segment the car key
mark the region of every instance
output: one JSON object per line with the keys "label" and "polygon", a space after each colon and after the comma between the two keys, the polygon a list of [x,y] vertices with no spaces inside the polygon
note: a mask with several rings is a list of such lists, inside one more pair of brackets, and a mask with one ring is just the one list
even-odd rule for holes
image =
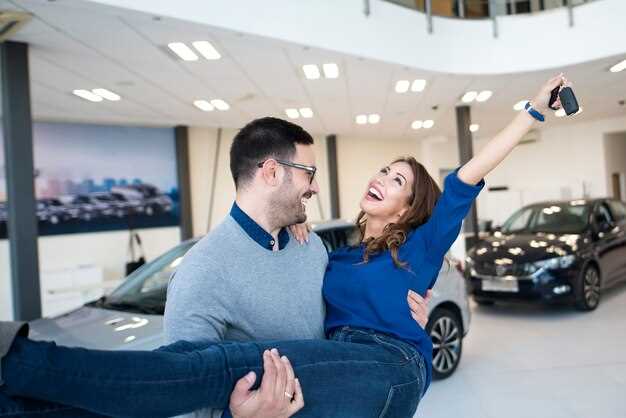
{"label": "car key", "polygon": [[573,91],[570,87],[566,86],[560,90],[559,95],[561,105],[565,111],[566,115],[571,115],[577,113],[579,110],[579,106],[576,98]]}

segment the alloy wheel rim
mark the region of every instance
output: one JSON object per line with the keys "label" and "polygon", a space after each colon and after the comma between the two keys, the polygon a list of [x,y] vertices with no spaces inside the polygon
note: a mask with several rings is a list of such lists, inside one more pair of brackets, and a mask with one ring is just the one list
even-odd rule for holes
{"label": "alloy wheel rim", "polygon": [[458,362],[460,357],[461,338],[459,329],[455,322],[450,317],[442,317],[437,320],[433,326],[430,333],[433,344],[433,367],[440,373],[444,374],[453,369]]}
{"label": "alloy wheel rim", "polygon": [[594,268],[589,268],[585,273],[583,286],[584,296],[586,304],[590,307],[594,307],[598,304],[600,296],[600,288],[599,277]]}

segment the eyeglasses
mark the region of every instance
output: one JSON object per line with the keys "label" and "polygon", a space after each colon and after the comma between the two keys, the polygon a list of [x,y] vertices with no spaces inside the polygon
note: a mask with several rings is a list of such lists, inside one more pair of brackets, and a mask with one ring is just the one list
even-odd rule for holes
{"label": "eyeglasses", "polygon": [[[310,166],[291,162],[277,159],[274,160],[281,165],[287,166],[306,171],[310,177],[310,185],[313,181],[314,180],[317,168],[314,166]],[[258,162],[257,167],[262,168],[264,164],[267,160],[264,161],[259,163]]]}

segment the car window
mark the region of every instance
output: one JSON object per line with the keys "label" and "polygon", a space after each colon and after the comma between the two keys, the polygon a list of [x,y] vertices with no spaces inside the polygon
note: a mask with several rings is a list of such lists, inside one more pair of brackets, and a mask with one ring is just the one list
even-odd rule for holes
{"label": "car window", "polygon": [[509,233],[513,233],[525,230],[528,228],[529,221],[533,212],[534,212],[532,208],[523,208],[511,216],[506,222],[503,228],[504,232]]}
{"label": "car window", "polygon": [[151,311],[158,313],[163,313],[166,297],[167,288],[170,278],[182,260],[187,251],[193,246],[194,242],[185,242],[162,255],[129,275],[125,282],[107,297],[101,306],[110,308],[121,307],[138,310]]}
{"label": "car window", "polygon": [[600,203],[596,208],[596,210],[594,216],[594,220],[598,225],[604,223],[608,223],[612,222],[612,218],[609,210],[606,204],[604,203]]}
{"label": "car window", "polygon": [[619,201],[608,201],[614,219],[618,222],[620,222],[626,219],[626,207],[623,202]]}

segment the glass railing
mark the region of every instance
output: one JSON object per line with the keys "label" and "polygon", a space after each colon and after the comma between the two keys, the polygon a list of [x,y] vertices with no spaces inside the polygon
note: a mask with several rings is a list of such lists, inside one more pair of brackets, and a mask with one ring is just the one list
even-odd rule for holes
{"label": "glass railing", "polygon": [[386,1],[410,8],[434,16],[440,16],[458,18],[478,19],[491,18],[496,16],[534,13],[556,8],[567,7],[572,7],[599,0],[384,0]]}

